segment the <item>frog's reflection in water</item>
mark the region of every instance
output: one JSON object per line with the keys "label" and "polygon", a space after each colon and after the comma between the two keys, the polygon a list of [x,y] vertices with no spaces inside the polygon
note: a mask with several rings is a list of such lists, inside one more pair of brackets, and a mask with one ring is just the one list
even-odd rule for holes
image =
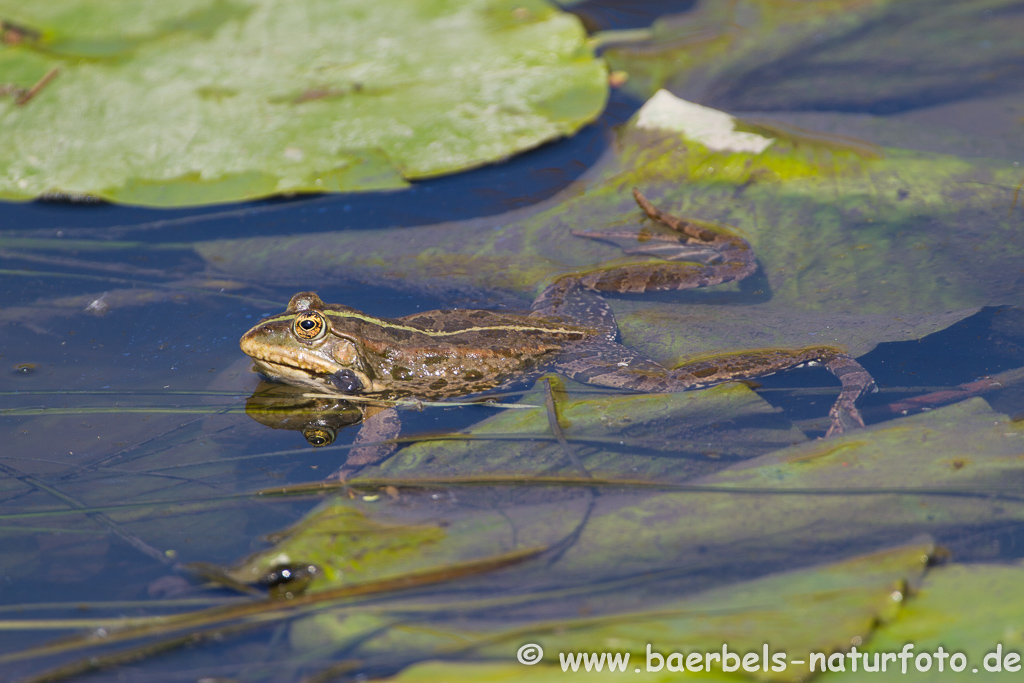
{"label": "frog's reflection in water", "polygon": [[366,465],[381,462],[397,450],[396,440],[400,431],[400,423],[396,409],[375,403],[355,403],[337,395],[314,393],[309,388],[263,381],[246,402],[246,413],[252,419],[271,428],[299,431],[310,445],[317,447],[333,445],[341,429],[359,423],[360,427],[341,465],[325,479],[343,481]]}
{"label": "frog's reflection in water", "polygon": [[333,443],[339,431],[346,427],[360,423],[364,416],[363,411],[356,405],[341,398],[327,395],[315,396],[306,388],[262,381],[246,402],[246,413],[252,419],[273,429],[285,429],[301,432],[307,442],[316,447],[329,445]]}

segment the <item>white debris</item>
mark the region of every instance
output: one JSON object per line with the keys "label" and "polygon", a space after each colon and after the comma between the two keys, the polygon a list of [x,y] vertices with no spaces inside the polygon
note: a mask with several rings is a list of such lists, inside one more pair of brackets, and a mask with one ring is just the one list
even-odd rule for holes
{"label": "white debris", "polygon": [[662,88],[639,109],[636,126],[641,129],[680,132],[688,139],[698,142],[713,151],[723,151],[761,153],[773,143],[773,139],[752,133],[735,131],[735,118],[723,112],[681,99]]}
{"label": "white debris", "polygon": [[109,304],[105,300],[107,293],[104,294],[90,303],[84,310],[87,313],[94,316],[101,317],[110,312],[111,308]]}

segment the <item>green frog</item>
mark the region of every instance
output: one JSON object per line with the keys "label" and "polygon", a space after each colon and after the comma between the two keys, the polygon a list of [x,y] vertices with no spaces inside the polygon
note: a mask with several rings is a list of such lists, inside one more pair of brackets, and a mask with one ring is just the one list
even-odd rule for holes
{"label": "green frog", "polygon": [[[634,260],[606,264],[555,278],[536,298],[528,314],[462,309],[423,312],[395,319],[375,317],[344,305],[324,303],[313,291],[294,294],[285,312],[260,321],[240,338],[241,349],[253,359],[255,369],[270,380],[307,387],[315,391],[390,399],[407,397],[434,400],[483,392],[551,370],[583,383],[638,392],[679,392],[737,379],[753,378],[806,364],[821,364],[840,380],[843,389],[830,412],[829,436],[864,424],[854,402],[875,385],[869,373],[841,348],[829,346],[758,350],[690,359],[670,369],[619,343],[616,319],[600,292],[633,293],[698,288],[742,279],[758,268],[748,241],[718,225],[680,218],[658,209],[637,190],[633,192],[638,205],[657,227],[636,232],[587,232],[574,235],[613,242]],[[394,448],[359,445],[397,436],[399,425],[395,410],[370,410],[345,466],[336,475],[342,478],[361,466],[385,458]]]}

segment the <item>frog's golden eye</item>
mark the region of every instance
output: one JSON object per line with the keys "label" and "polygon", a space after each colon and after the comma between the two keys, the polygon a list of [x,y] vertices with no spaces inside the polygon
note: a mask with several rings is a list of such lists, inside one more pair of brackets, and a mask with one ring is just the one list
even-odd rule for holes
{"label": "frog's golden eye", "polygon": [[333,443],[336,435],[334,429],[327,427],[311,427],[303,431],[303,436],[312,446],[317,447],[329,445]]}
{"label": "frog's golden eye", "polygon": [[327,323],[322,314],[316,311],[309,310],[301,312],[297,315],[292,326],[294,334],[300,339],[308,341],[316,340],[321,338],[325,335],[327,327]]}

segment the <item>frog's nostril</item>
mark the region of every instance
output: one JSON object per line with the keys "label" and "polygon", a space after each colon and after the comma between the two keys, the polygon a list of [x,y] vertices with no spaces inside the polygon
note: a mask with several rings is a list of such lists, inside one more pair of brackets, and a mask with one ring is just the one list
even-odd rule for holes
{"label": "frog's nostril", "polygon": [[363,389],[362,383],[352,370],[346,369],[342,369],[330,376],[330,382],[340,391],[344,393],[357,392]]}

